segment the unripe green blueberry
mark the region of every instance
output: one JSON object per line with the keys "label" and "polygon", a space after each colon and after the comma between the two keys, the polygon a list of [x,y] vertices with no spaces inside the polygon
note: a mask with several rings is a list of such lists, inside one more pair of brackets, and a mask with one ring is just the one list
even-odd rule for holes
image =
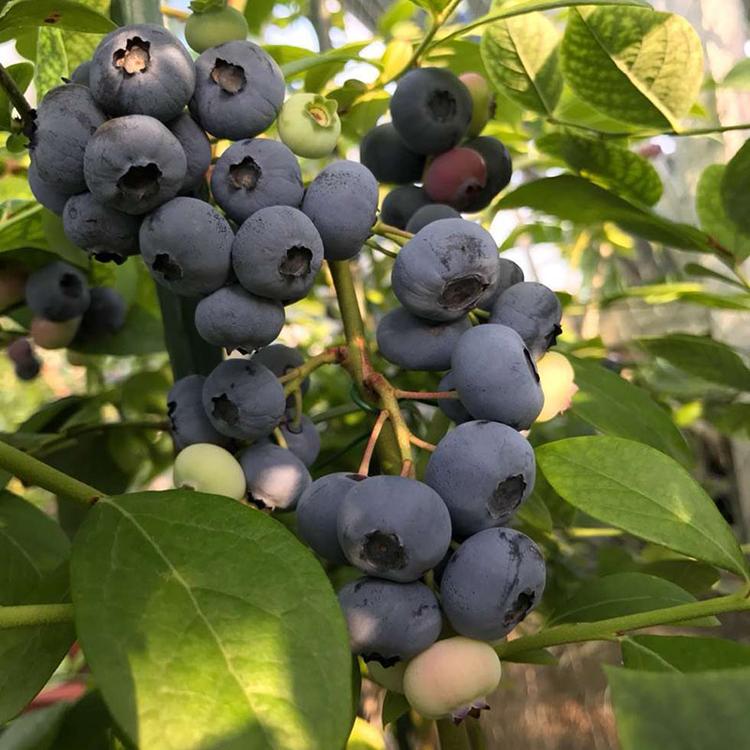
{"label": "unripe green blueberry", "polygon": [[194,13],[187,19],[185,27],[185,38],[191,48],[200,54],[210,48],[232,41],[245,39],[248,35],[248,27],[247,22],[243,14],[234,8],[226,7],[199,13]]}
{"label": "unripe green blueberry", "polygon": [[435,643],[408,663],[403,677],[404,693],[411,706],[420,714],[426,718],[436,719],[449,716],[458,721],[468,715],[477,715],[480,710],[488,707],[484,698],[498,686],[501,675],[501,664],[496,652],[487,643],[462,637],[454,637]]}
{"label": "unripe green blueberry", "polygon": [[482,75],[472,72],[467,72],[458,77],[469,90],[471,94],[473,106],[472,119],[467,133],[468,137],[478,136],[493,116],[495,108],[495,96],[488,82]]}
{"label": "unripe green blueberry", "polygon": [[381,686],[392,692],[404,694],[404,673],[407,666],[408,662],[404,661],[400,661],[389,667],[385,667],[377,661],[372,661],[367,663],[368,677]]}
{"label": "unripe green blueberry", "polygon": [[197,491],[229,497],[238,500],[244,499],[246,492],[246,482],[244,473],[239,463],[230,452],[216,445],[204,443],[196,443],[185,448],[177,455],[174,466],[174,484],[176,488],[192,489]]}
{"label": "unripe green blueberry", "polygon": [[30,327],[30,335],[36,345],[41,348],[51,350],[64,348],[71,344],[77,333],[81,322],[81,317],[76,317],[63,322],[55,322],[39,317],[33,317]]}
{"label": "unripe green blueberry", "polygon": [[341,123],[337,112],[338,102],[313,93],[298,93],[291,96],[284,104],[278,117],[277,124],[280,137],[286,146],[297,155],[308,158],[321,158],[330,154],[335,147],[341,132]]}

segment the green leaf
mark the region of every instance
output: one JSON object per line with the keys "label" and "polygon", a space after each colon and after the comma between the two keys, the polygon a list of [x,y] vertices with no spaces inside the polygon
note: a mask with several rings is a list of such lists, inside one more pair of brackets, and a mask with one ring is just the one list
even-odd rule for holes
{"label": "green leaf", "polygon": [[71,568],[78,637],[107,704],[117,722],[139,746],[186,750],[220,745],[222,749],[293,750],[342,748],[351,725],[351,661],[345,623],[327,577],[313,555],[274,519],[226,498],[185,491],[168,491],[102,499],[89,513],[75,540]]}
{"label": "green leaf", "polygon": [[665,337],[642,339],[638,343],[654,356],[664,359],[677,368],[708,381],[742,391],[750,391],[750,371],[740,356],[730,347],[709,337],[686,334],[672,334]]}
{"label": "green leaf", "polygon": [[652,562],[640,566],[640,572],[666,579],[674,583],[694,595],[706,594],[719,580],[720,572],[714,567],[698,561],[683,559],[667,559]]}
{"label": "green leaf", "polygon": [[740,402],[718,407],[708,413],[708,418],[723,434],[736,435],[750,437],[750,403],[744,403]]}
{"label": "green leaf", "polygon": [[392,723],[410,711],[410,706],[407,700],[403,694],[388,690],[386,693],[382,710],[382,722],[384,727]]}
{"label": "green leaf", "polygon": [[[26,61],[7,66],[7,72],[14,81],[21,93],[25,92],[32,80],[34,75],[34,66]],[[0,88],[0,129],[9,131],[11,126],[11,113],[13,107],[4,89]]]}
{"label": "green leaf", "polygon": [[[81,63],[91,58],[96,47],[103,37],[103,33],[87,33],[63,31],[63,41],[71,73]],[[106,15],[108,13],[110,4],[109,0],[77,0],[92,9]]]}
{"label": "green leaf", "polygon": [[90,691],[72,705],[64,715],[55,738],[54,750],[115,750],[113,722],[99,691]]}
{"label": "green leaf", "polygon": [[61,31],[55,28],[40,28],[37,41],[37,62],[35,70],[35,84],[39,102],[49,90],[63,84],[63,78],[69,77],[70,71],[65,48]]}
{"label": "green leaf", "polygon": [[716,638],[702,638],[683,636],[636,635],[623,639],[621,646],[624,667],[631,669],[660,672],[677,672],[688,673],[750,667],[750,646],[733,641]]}
{"label": "green leaf", "polygon": [[529,110],[550,116],[554,111],[562,91],[562,77],[560,73],[558,60],[559,34],[554,24],[541,13],[531,13],[497,22],[486,29],[481,42],[481,54],[487,72],[494,87],[505,92],[509,97]]}
{"label": "green leaf", "polygon": [[543,532],[548,533],[552,531],[553,527],[553,521],[550,513],[540,494],[535,491],[528,498],[518,509],[515,516],[521,521]]}
{"label": "green leaf", "polygon": [[[67,597],[68,587],[64,569],[69,553],[69,543],[61,528],[46,515],[29,503],[7,492],[1,492],[0,497],[0,569],[4,583],[0,587],[0,605],[15,605],[64,601]],[[61,625],[15,628],[0,631],[0,724],[17,715],[45,684],[58,665],[73,641],[74,635],[71,625]]]}
{"label": "green leaf", "polygon": [[0,736],[0,750],[58,750],[54,744],[58,731],[68,707],[66,703],[58,703],[48,707],[24,714],[13,722]]}
{"label": "green leaf", "polygon": [[562,66],[566,80],[580,98],[609,116],[629,123],[659,130],[676,128],[678,119],[688,114],[699,93],[703,75],[703,53],[700,38],[687,21],[678,15],[637,8],[623,8],[610,6],[601,8],[575,8],[571,10],[562,46]]}
{"label": "green leaf", "polygon": [[750,59],[746,58],[738,62],[729,72],[720,83],[719,86],[726,88],[732,88],[744,91],[750,90]]}
{"label": "green leaf", "polygon": [[696,208],[701,228],[740,261],[750,256],[750,234],[746,233],[736,224],[731,220],[725,208],[722,196],[722,186],[727,167],[723,165],[717,164],[706,168],[700,177],[696,190]]}
{"label": "green leaf", "polygon": [[575,382],[579,389],[573,399],[572,409],[576,415],[603,433],[641,442],[651,446],[671,456],[687,466],[691,466],[693,458],[687,442],[666,411],[654,401],[648,393],[603,366],[577,357],[568,356],[575,372]]}
{"label": "green leaf", "polygon": [[572,124],[586,127],[602,133],[619,133],[636,132],[638,127],[619,120],[595,109],[578,97],[569,86],[565,84],[555,115],[555,119],[559,125]]}
{"label": "green leaf", "polygon": [[[370,62],[361,58],[359,53],[371,42],[369,40],[362,42],[353,42],[334,49],[319,56],[317,64],[311,67],[306,73],[304,86],[306,91],[319,93],[330,80],[344,69],[347,63],[357,61],[370,64]],[[377,67],[381,67],[379,63],[371,63]]]}
{"label": "green leaf", "polygon": [[708,671],[691,674],[655,673],[609,667],[605,667],[611,691],[621,750],[724,750],[745,747],[750,733],[750,713],[747,709],[747,697],[750,692],[750,669]]}
{"label": "green leaf", "polygon": [[[746,200],[750,187],[750,141],[746,141],[742,147],[735,155],[726,166],[721,183],[721,197],[726,215],[742,233],[750,233],[750,218],[746,210]],[[732,230],[730,225],[728,231]]]}
{"label": "green leaf", "polygon": [[609,221],[614,222],[625,231],[652,241],[678,248],[700,252],[715,252],[716,248],[712,247],[708,236],[691,226],[670,221],[632,203],[581,177],[570,175],[562,175],[529,182],[503,197],[496,205],[498,209],[528,207],[545,214],[584,225],[588,225]]}
{"label": "green leaf", "polygon": [[734,535],[709,496],[679,464],[659,451],[639,443],[614,437],[587,437],[567,439],[543,445],[536,449],[537,459],[547,480],[557,493],[572,505],[606,524],[620,528],[641,538],[749,578],[747,563]]}
{"label": "green leaf", "polygon": [[556,666],[559,662],[558,658],[549,651],[545,649],[538,649],[525,651],[509,656],[504,656],[502,661],[517,663],[532,664],[546,666]]}
{"label": "green leaf", "polygon": [[[605,577],[584,582],[576,593],[550,616],[548,625],[575,622],[593,622],[696,602],[695,597],[672,582],[653,576],[635,572],[626,572],[610,575]],[[715,626],[720,623],[713,617],[704,617],[690,622],[696,626]]]}
{"label": "green leaf", "polygon": [[103,34],[113,30],[116,26],[107,16],[81,3],[70,0],[21,0],[10,7],[0,18],[0,40],[4,41],[15,36],[19,30],[37,27],[51,29],[64,29],[72,31]]}
{"label": "green leaf", "polygon": [[612,142],[564,133],[552,133],[537,139],[536,145],[542,151],[561,160],[584,177],[630,199],[650,206],[656,204],[662,196],[663,186],[657,171],[646,159],[624,147]]}

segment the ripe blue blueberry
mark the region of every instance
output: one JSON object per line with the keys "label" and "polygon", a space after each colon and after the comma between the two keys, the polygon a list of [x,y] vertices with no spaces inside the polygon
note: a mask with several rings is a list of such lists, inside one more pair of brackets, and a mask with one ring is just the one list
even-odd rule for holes
{"label": "ripe blue blueberry", "polygon": [[[266,367],[278,377],[281,377],[294,369],[298,368],[305,362],[305,358],[299,350],[285,345],[277,343],[258,350],[253,356],[253,361]],[[306,393],[309,388],[310,379],[306,377],[301,386],[302,393]]]}
{"label": "ripe blue blueberry", "polygon": [[461,336],[453,352],[452,361],[453,381],[462,402],[474,417],[502,423],[517,429],[528,429],[541,411],[543,404],[543,396],[533,358],[520,337],[512,328],[494,324],[487,324],[472,328]]}
{"label": "ripe blue blueberry", "polygon": [[178,116],[192,97],[195,86],[195,69],[190,55],[177,38],[161,25],[138,24],[117,28],[104,37],[95,50],[89,72],[89,85],[95,99],[107,113],[114,116],[133,115],[146,115],[167,122]]}
{"label": "ripe blue blueberry", "polygon": [[403,184],[420,182],[425,164],[425,156],[412,151],[404,142],[392,124],[388,123],[374,127],[365,135],[360,144],[360,162],[369,169],[378,181],[382,183]]}
{"label": "ripe blue blueberry", "polygon": [[89,86],[91,65],[93,61],[89,59],[82,62],[73,70],[70,76],[70,82],[78,85]]}
{"label": "ripe blue blueberry", "polygon": [[55,261],[34,272],[28,279],[25,292],[27,305],[36,316],[55,322],[63,322],[82,316],[90,304],[90,294],[87,280],[80,270],[62,261]]}
{"label": "ripe blue blueberry", "polygon": [[499,270],[497,279],[494,285],[491,286],[480,299],[477,304],[480,309],[491,312],[494,305],[498,298],[505,290],[514,285],[524,281],[524,274],[522,269],[513,261],[507,258],[499,257]]}
{"label": "ripe blue blueberry", "polygon": [[268,139],[241,140],[228,148],[217,161],[211,176],[211,190],[216,201],[232,220],[240,224],[260,209],[273,206],[285,206],[300,207],[304,192],[299,164],[295,156],[284,144]]}
{"label": "ripe blue blueberry", "polygon": [[247,483],[248,501],[261,508],[284,511],[289,511],[295,508],[299,499],[312,483],[308,470],[298,457],[288,450],[277,445],[269,443],[258,443],[245,450],[239,458]]}
{"label": "ripe blue blueberry", "polygon": [[423,206],[415,212],[406,225],[406,231],[415,234],[428,225],[440,219],[453,218],[461,218],[461,214],[457,210],[450,206],[445,204],[438,203]]}
{"label": "ripe blue blueberry", "polygon": [[25,338],[19,338],[11,342],[6,349],[6,354],[13,364],[16,376],[19,380],[26,381],[34,380],[39,374],[42,364],[36,355],[29,340]]}
{"label": "ripe blue blueberry", "polygon": [[530,443],[515,430],[503,424],[485,421],[469,421],[448,432],[438,444],[428,463],[424,481],[440,495],[450,512],[454,534],[464,538],[487,528],[504,525],[533,490],[535,478],[535,457]]}
{"label": "ripe blue blueberry", "polygon": [[432,201],[426,193],[423,188],[413,185],[405,185],[394,188],[386,195],[382,204],[380,217],[383,223],[403,230],[416,212],[424,206],[431,205]]}
{"label": "ripe blue blueberry", "polygon": [[332,163],[320,172],[307,189],[302,205],[302,210],[312,221],[321,236],[325,250],[325,257],[329,260],[343,260],[351,258],[358,254],[369,235],[376,218],[379,190],[377,181],[367,168],[356,162],[341,160]]}
{"label": "ripe blue blueberry", "polygon": [[203,130],[187,112],[184,112],[168,123],[167,127],[177,139],[182,147],[186,157],[186,173],[180,191],[181,193],[188,192],[198,189],[202,185],[211,162],[211,147],[208,138]]}
{"label": "ripe blue blueberry", "polygon": [[351,651],[367,661],[376,661],[387,667],[402,660],[406,660],[425,650],[436,641],[441,631],[442,623],[440,608],[434,594],[427,586],[418,582],[404,584],[373,578],[362,578],[345,585],[338,593],[339,602],[347,622]]}
{"label": "ripe blue blueberry", "polygon": [[393,264],[392,285],[394,293],[403,306],[419,317],[439,322],[457,320],[473,309],[486,290],[496,282],[499,267],[497,248],[491,235],[479,225],[460,219],[442,219],[429,224],[416,235],[402,248]]}
{"label": "ripe blue blueberry", "polygon": [[209,443],[226,447],[230,443],[230,439],[216,430],[209,419],[203,405],[202,397],[205,378],[199,375],[190,375],[176,381],[170,390],[167,398],[168,416],[171,426],[171,432],[177,452],[192,444]]}
{"label": "ripe blue blueberry", "polygon": [[377,328],[377,341],[379,350],[384,358],[404,369],[412,370],[441,371],[450,369],[452,352],[460,336],[471,327],[471,322],[465,316],[457,320],[444,323],[436,323],[418,318],[403,308],[396,308],[385,315],[380,321]]}
{"label": "ripe blue blueberry", "polygon": [[280,430],[287,444],[287,448],[293,453],[308,467],[312,466],[320,453],[321,445],[320,435],[315,425],[309,417],[303,414],[298,426],[293,418],[287,418],[280,426]]}
{"label": "ripe blue blueberry", "polygon": [[397,476],[376,476],[357,484],[347,493],[338,515],[338,536],[341,547],[350,563],[369,575],[401,582],[415,581],[439,562],[449,547],[451,537],[450,517],[444,502],[436,492],[421,482]]}
{"label": "ripe blue blueberry", "polygon": [[195,312],[195,325],[202,338],[209,343],[229,350],[240,349],[246,353],[273,342],[282,330],[285,320],[284,306],[279,302],[257,296],[248,292],[236,283],[217,290],[199,302]]}
{"label": "ripe blue blueberry", "polygon": [[27,176],[30,189],[36,200],[48,210],[58,215],[62,214],[66,203],[71,195],[67,192],[64,192],[42,179],[33,160],[29,166]]}
{"label": "ripe blue blueberry", "polygon": [[[474,418],[458,398],[452,399],[440,399],[438,402],[439,407],[443,412],[447,416],[457,425],[474,420]],[[442,378],[438,386],[438,392],[444,392],[455,391],[454,381],[452,372],[448,372]]]}
{"label": "ripe blue blueberry", "polygon": [[185,153],[176,137],[158,120],[142,115],[131,115],[110,120],[99,127],[89,141],[84,154],[84,171],[87,187],[95,198],[106,205],[125,213],[136,215],[147,213],[176,195],[185,179],[187,164]]}
{"label": "ripe blue blueberry", "polygon": [[232,247],[232,260],[235,273],[240,284],[249,291],[258,295],[287,303],[300,300],[310,292],[323,261],[323,244],[319,234],[311,220],[299,210],[288,206],[274,206],[261,209],[244,222],[238,231]]}
{"label": "ripe blue blueberry", "polygon": [[274,374],[262,365],[251,360],[239,359],[229,359],[219,364],[206,379],[203,390],[203,404],[210,421],[218,431],[227,436],[245,440],[255,440],[268,436],[283,418],[286,404],[283,388]]}
{"label": "ripe blue blueberry", "polygon": [[76,342],[86,341],[105,336],[114,335],[124,327],[127,314],[127,305],[121,294],[115,289],[108,287],[93,287],[90,291],[90,305],[83,315],[76,339]]}
{"label": "ripe blue blueberry", "polygon": [[540,602],[545,585],[546,574],[544,561],[539,549],[533,541],[520,532],[505,527],[483,530],[468,539],[454,552],[444,571],[440,588],[443,611],[453,627],[459,634],[480,640],[492,641],[502,638],[514,629]]}
{"label": "ripe blue blueberry", "polygon": [[208,203],[192,197],[177,197],[166,203],[147,216],[141,225],[139,238],[142,256],[154,279],[177,294],[188,296],[198,296],[214,292],[226,283],[231,267],[231,248],[234,235],[228,222]]}
{"label": "ripe blue blueberry", "polygon": [[229,42],[205,50],[195,62],[196,76],[195,92],[190,104],[190,111],[204,129],[216,137],[236,140],[252,138],[266,130],[275,120],[283,103],[285,91],[284,77],[275,61],[260,46],[248,41],[238,40]]}

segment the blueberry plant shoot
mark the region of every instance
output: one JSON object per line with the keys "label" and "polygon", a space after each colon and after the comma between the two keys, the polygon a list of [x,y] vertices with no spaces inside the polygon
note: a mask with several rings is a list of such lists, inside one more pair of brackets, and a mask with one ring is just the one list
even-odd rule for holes
{"label": "blueberry plant shoot", "polygon": [[[584,644],[612,720],[607,731],[622,750],[748,748],[750,570],[743,545],[750,521],[748,476],[750,283],[742,268],[750,252],[750,147],[741,141],[750,124],[718,118],[747,79],[746,65],[714,81],[705,58],[718,42],[699,25],[646,0],[354,1],[199,0],[174,6],[153,0],[17,0],[0,9],[0,126],[6,143],[0,153],[0,378],[0,750],[392,750],[605,747],[587,736],[559,746],[518,718],[519,675],[579,681],[566,666]],[[533,716],[551,716],[538,691],[523,698]]]}

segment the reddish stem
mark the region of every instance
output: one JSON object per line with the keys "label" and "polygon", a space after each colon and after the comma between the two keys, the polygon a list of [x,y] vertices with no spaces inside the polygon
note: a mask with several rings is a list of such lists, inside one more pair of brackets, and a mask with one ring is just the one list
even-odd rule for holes
{"label": "reddish stem", "polygon": [[385,424],[389,418],[389,414],[385,409],[380,413],[373,427],[360,464],[358,474],[362,476],[368,476],[371,462],[378,439]]}

